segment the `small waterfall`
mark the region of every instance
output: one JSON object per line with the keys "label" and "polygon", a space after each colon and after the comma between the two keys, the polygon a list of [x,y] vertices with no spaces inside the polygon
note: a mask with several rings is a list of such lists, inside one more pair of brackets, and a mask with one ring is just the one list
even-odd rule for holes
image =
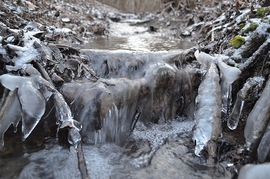
{"label": "small waterfall", "polygon": [[[84,54],[88,55],[95,67],[100,69],[94,69],[101,78],[98,82],[73,82],[64,84],[61,91],[70,103],[74,116],[83,126],[81,133],[83,141],[94,144],[106,143],[107,142],[122,145],[128,137],[138,120],[147,123],[151,122],[156,123],[163,123],[180,116],[185,116],[193,119],[195,95],[193,94],[196,87],[192,81],[198,76],[197,71],[193,68],[184,64],[179,68],[175,65],[179,63],[179,54],[183,53],[182,51],[169,53],[156,52],[158,53],[118,51],[120,52],[103,51],[93,51],[89,50]],[[101,68],[106,64],[107,68]]]}
{"label": "small waterfall", "polygon": [[102,128],[95,133],[95,144],[106,143],[106,142],[113,143],[118,144],[116,145],[121,145],[123,144],[130,133],[132,122],[132,116],[129,116],[128,110],[127,108],[129,107],[125,106],[118,110],[117,106],[113,103],[112,107],[111,108],[108,112],[103,121]]}

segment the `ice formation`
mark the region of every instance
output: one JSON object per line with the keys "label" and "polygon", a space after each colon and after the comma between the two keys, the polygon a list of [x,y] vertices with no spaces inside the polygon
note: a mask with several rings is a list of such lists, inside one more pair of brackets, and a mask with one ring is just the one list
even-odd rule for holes
{"label": "ice formation", "polygon": [[1,123],[0,128],[0,150],[4,145],[4,134],[11,124],[12,124],[14,128],[14,132],[18,131],[17,130],[17,126],[21,118],[21,113],[20,104],[16,94],[17,91],[15,90],[10,92],[4,104],[1,109],[0,114],[0,119]]}
{"label": "ice formation", "polygon": [[42,78],[38,72],[30,65],[26,65],[25,71],[33,73],[32,75],[27,77],[21,76],[17,76],[8,74],[4,74],[0,76],[0,81],[3,86],[16,94],[7,99],[4,106],[9,106],[9,108],[5,107],[1,113],[1,121],[0,134],[2,134],[2,141],[3,139],[3,135],[8,128],[12,123],[16,128],[21,116],[22,120],[22,140],[25,140],[36,126],[42,117],[45,111],[46,107],[46,103],[52,94],[54,94],[55,103],[56,111],[56,116],[60,125],[59,129],[69,127],[68,143],[72,144],[77,144],[80,140],[80,136],[79,132],[81,128],[80,124],[73,119],[70,109],[66,103],[62,96],[49,82]]}
{"label": "ice formation", "polygon": [[212,56],[203,52],[201,52],[198,50],[196,50],[194,54],[197,60],[202,66],[203,67],[205,67],[210,68],[208,67],[212,64],[211,63],[215,61],[215,57]]}
{"label": "ice formation", "polygon": [[142,155],[137,158],[135,158],[131,161],[129,162],[136,168],[140,168],[146,166],[150,163],[152,158],[156,152],[161,146],[165,144],[167,140],[174,140],[178,135],[182,133],[191,132],[192,129],[194,125],[194,122],[190,120],[186,120],[185,118],[180,119],[181,118],[177,118],[179,119],[184,121],[173,120],[167,123],[161,125],[159,124],[152,124],[148,126],[146,126],[141,122],[139,120],[134,130],[131,135],[131,138],[135,140],[135,141],[139,141],[143,140],[144,141],[149,142],[151,148],[150,152]]}
{"label": "ice formation", "polygon": [[268,123],[269,123],[270,103],[270,80],[268,80],[264,89],[259,99],[256,103],[249,115],[247,119],[245,128],[244,133],[244,134],[246,141],[247,148],[252,151],[253,150],[259,145],[259,141],[261,138]]}
{"label": "ice formation", "polygon": [[205,148],[211,156],[215,156],[216,148],[215,140],[218,138],[221,132],[221,91],[219,83],[219,76],[217,68],[215,64],[211,63],[207,73],[206,74],[204,79],[200,85],[198,91],[198,95],[196,99],[197,105],[197,110],[195,113],[196,127],[193,134],[193,139],[196,143],[195,150],[195,154],[200,157],[200,152]]}
{"label": "ice formation", "polygon": [[240,73],[241,75],[241,70],[238,69],[238,68],[230,66],[225,63],[224,63],[222,59],[218,59],[217,62],[217,64],[222,74],[222,80],[221,84],[222,94],[222,109],[226,115],[227,113],[228,105],[230,105],[231,95],[232,88],[232,84],[237,78],[238,80]]}
{"label": "ice formation", "polygon": [[9,71],[16,70],[23,68],[25,68],[25,64],[29,63],[34,60],[37,60],[39,56],[39,54],[37,50],[34,46],[34,42],[40,43],[40,41],[39,39],[34,37],[33,35],[40,33],[41,33],[40,31],[38,32],[24,31],[23,42],[24,42],[24,46],[19,46],[11,44],[7,44],[7,45],[10,49],[14,50],[17,55],[17,57],[15,57],[11,60],[14,62],[14,66],[7,66],[7,68]]}
{"label": "ice formation", "polygon": [[62,94],[57,91],[54,94],[54,102],[56,110],[56,114],[55,114],[59,124],[59,130],[66,128],[69,128],[68,135],[68,140],[69,144],[77,146],[76,145],[81,141],[81,137],[79,133],[82,127],[80,123],[74,120],[70,109],[63,97]]}
{"label": "ice formation", "polygon": [[264,78],[260,77],[252,77],[254,78],[249,78],[242,88],[237,94],[237,98],[234,104],[234,106],[230,115],[227,121],[227,125],[231,130],[235,130],[237,127],[239,120],[241,116],[245,101],[248,95],[250,90],[254,87],[259,86],[261,86],[263,81],[264,81]]}
{"label": "ice formation", "polygon": [[[21,105],[22,115],[22,131],[23,135],[22,139],[25,140],[29,135],[35,127],[43,115],[45,111],[45,108],[46,102],[43,96],[40,91],[36,88],[34,83],[33,82],[30,77],[25,77],[17,76],[6,74],[0,76],[0,81],[4,87],[12,91],[16,89],[17,87],[18,91],[17,94]],[[29,96],[31,96],[31,100],[29,100]]]}

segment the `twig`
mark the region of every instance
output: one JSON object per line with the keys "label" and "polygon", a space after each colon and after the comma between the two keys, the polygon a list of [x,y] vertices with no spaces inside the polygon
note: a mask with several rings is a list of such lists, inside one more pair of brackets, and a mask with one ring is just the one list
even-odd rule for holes
{"label": "twig", "polygon": [[89,177],[87,168],[84,155],[82,147],[82,143],[81,141],[78,145],[77,150],[78,163],[79,169],[81,173],[83,179],[90,179],[90,177]]}

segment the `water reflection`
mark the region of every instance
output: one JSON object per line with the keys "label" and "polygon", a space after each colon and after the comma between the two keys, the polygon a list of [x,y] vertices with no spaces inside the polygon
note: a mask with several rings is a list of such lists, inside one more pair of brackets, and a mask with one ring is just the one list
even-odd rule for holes
{"label": "water reflection", "polygon": [[184,49],[188,49],[196,45],[195,43],[188,40],[182,40],[178,38],[174,37],[171,31],[164,32],[161,30],[157,32],[152,32],[148,26],[142,26],[144,25],[138,26],[136,24],[136,18],[131,20],[117,23],[111,23],[109,33],[107,37],[99,37],[90,39],[86,39],[87,43],[81,48],[88,49],[94,49],[113,50],[117,50],[122,49],[120,50],[143,51],[164,51]]}
{"label": "water reflection", "polygon": [[191,42],[186,41],[182,41],[178,39],[172,37],[158,36],[151,35],[150,33],[143,33],[145,34],[140,34],[134,35],[127,37],[122,37],[114,36],[106,37],[102,37],[90,39],[88,41],[82,48],[85,49],[96,49],[113,50],[117,50],[122,49],[120,50],[142,51],[166,51],[183,49],[187,49],[193,47],[195,44]]}

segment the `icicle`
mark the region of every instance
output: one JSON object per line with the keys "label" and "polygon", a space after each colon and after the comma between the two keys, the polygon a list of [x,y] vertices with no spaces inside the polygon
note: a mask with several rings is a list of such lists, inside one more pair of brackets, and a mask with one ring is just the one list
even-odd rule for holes
{"label": "icicle", "polygon": [[237,128],[238,124],[242,111],[244,104],[245,101],[244,100],[239,94],[239,91],[237,94],[237,98],[235,103],[231,114],[230,115],[228,120],[227,121],[227,126],[230,128],[228,129],[235,130]]}
{"label": "icicle", "polygon": [[264,79],[261,77],[252,77],[254,78],[249,78],[246,83],[245,83],[243,87],[237,94],[237,98],[234,105],[232,112],[229,117],[227,121],[227,125],[231,130],[235,130],[237,128],[238,124],[242,111],[245,101],[251,89],[255,86],[261,86]]}
{"label": "icicle", "polygon": [[200,156],[200,152],[206,147],[209,154],[213,157],[216,153],[216,145],[215,141],[219,136],[221,132],[221,91],[219,83],[219,76],[217,68],[215,64],[211,63],[209,70],[206,74],[205,78],[199,86],[198,95],[196,99],[198,107],[198,109],[195,114],[195,119],[197,124],[193,134],[193,139],[196,143],[195,150],[195,155]]}
{"label": "icicle", "polygon": [[221,85],[222,95],[222,110],[226,115],[228,111],[228,106],[229,106],[231,102],[231,98],[232,84],[237,78],[238,80],[240,73],[241,75],[241,70],[235,67],[232,67],[223,62],[222,59],[218,59],[217,62],[217,64],[222,74],[222,81]]}
{"label": "icicle", "polygon": [[4,104],[1,109],[0,114],[0,150],[4,145],[4,134],[11,124],[13,124],[14,128],[14,130],[16,129],[19,122],[21,118],[21,115],[20,104],[16,94],[17,91],[16,90],[14,91],[10,91],[8,96],[6,99]]}
{"label": "icicle", "polygon": [[265,87],[259,99],[256,103],[249,115],[247,119],[245,128],[244,133],[246,140],[247,149],[252,151],[257,148],[257,147],[266,127],[266,126],[269,122],[270,118],[269,119],[270,107],[270,78],[267,82]]}

